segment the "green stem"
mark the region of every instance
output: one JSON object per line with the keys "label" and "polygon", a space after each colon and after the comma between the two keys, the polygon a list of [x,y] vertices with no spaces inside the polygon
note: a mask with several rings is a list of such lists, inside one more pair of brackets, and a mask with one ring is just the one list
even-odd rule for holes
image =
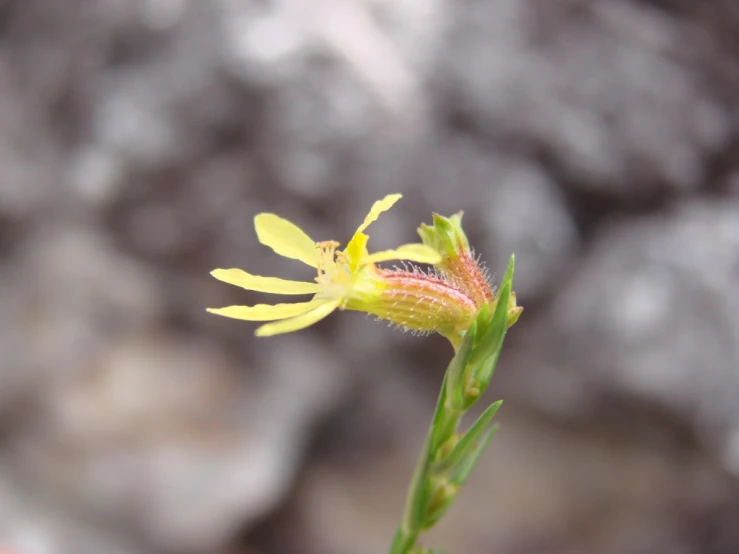
{"label": "green stem", "polygon": [[449,407],[445,407],[441,423],[436,432],[432,450],[431,452],[435,453],[441,445],[442,445],[456,433],[463,415],[462,411],[455,410]]}
{"label": "green stem", "polygon": [[390,554],[407,554],[416,544],[420,531],[412,532],[413,531],[403,529],[399,527],[396,533],[390,550]]}
{"label": "green stem", "polygon": [[507,329],[516,320],[509,317],[513,270],[512,256],[501,286],[493,314],[483,307],[475,321],[463,336],[454,335],[455,355],[445,373],[431,425],[429,429],[408,490],[404,512],[390,548],[389,554],[409,554],[430,551],[417,547],[418,538],[423,531],[430,528],[446,513],[496,431],[497,427],[491,422],[501,402],[491,404],[465,433],[458,432],[462,418],[486,390],[495,368]]}
{"label": "green stem", "polygon": [[435,483],[435,472],[431,466],[435,454],[439,447],[455,434],[460,423],[463,412],[450,406],[446,392],[446,374],[435,410],[434,418],[415,468],[407,496],[405,510],[400,524],[396,531],[392,545],[390,549],[390,554],[406,554],[416,546],[417,540],[424,527],[426,511]]}

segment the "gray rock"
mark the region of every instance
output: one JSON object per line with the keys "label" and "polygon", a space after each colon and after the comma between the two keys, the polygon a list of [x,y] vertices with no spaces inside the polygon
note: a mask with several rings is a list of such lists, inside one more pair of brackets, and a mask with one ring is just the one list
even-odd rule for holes
{"label": "gray rock", "polygon": [[96,554],[103,551],[113,554],[150,554],[152,550],[114,529],[108,528],[99,521],[95,523],[72,512],[67,507],[61,506],[49,495],[38,490],[35,485],[23,478],[22,473],[3,465],[0,475],[0,544],[3,550],[26,554]]}
{"label": "gray rock", "polygon": [[533,164],[524,162],[515,163],[509,160],[506,169],[493,176],[493,184],[485,195],[486,203],[483,209],[486,238],[482,243],[493,256],[488,264],[500,275],[504,272],[511,252],[516,254],[516,291],[520,303],[530,303],[557,288],[568,269],[574,262],[579,245],[579,235],[563,196],[553,180],[540,168]]}
{"label": "gray rock", "polygon": [[169,336],[151,332],[123,337],[74,377],[61,380],[41,397],[40,408],[11,443],[26,472],[45,488],[61,492],[67,505],[76,506],[78,511],[122,523],[155,547],[192,552],[211,551],[225,545],[241,528],[271,512],[287,491],[302,458],[312,422],[334,404],[350,376],[339,372],[335,362],[314,346],[299,340],[273,351],[265,379],[252,380],[232,369],[213,346],[187,336]]}
{"label": "gray rock", "polygon": [[272,173],[287,192],[312,200],[324,198],[353,182],[369,180],[374,187],[382,186],[383,164],[409,140],[414,140],[423,124],[429,99],[423,84],[431,69],[444,20],[443,2],[375,2],[326,0],[316,3],[274,2],[260,7],[247,3],[223,1],[230,58],[228,67],[248,86],[258,86],[268,91],[266,123],[260,145]]}
{"label": "gray rock", "polygon": [[[732,447],[732,438],[739,423],[739,411],[735,400],[739,392],[739,319],[736,315],[739,304],[739,204],[733,201],[701,201],[682,204],[662,216],[619,222],[604,230],[592,245],[574,277],[565,284],[548,312],[522,340],[510,365],[533,370],[528,378],[542,380],[528,391],[543,404],[557,403],[571,411],[599,390],[612,391],[665,407],[677,418],[695,429],[704,442],[719,450]],[[588,395],[580,386],[594,387]]]}
{"label": "gray rock", "polygon": [[730,128],[729,112],[700,76],[693,48],[710,49],[696,38],[689,27],[676,24],[666,14],[641,4],[603,0],[574,7],[568,2],[553,2],[543,9],[535,2],[500,0],[493,2],[463,2],[455,4],[452,28],[440,78],[448,87],[453,110],[467,114],[475,128],[504,142],[515,140],[547,152],[578,187],[636,201],[660,192],[695,189],[705,181],[705,157],[727,145]]}

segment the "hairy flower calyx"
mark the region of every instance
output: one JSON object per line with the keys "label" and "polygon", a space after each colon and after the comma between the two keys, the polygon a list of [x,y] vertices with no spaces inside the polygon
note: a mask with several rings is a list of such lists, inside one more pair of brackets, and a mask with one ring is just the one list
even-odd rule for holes
{"label": "hairy flower calyx", "polygon": [[430,275],[417,270],[413,271],[393,269],[394,270],[379,270],[378,275],[383,287],[383,293],[370,304],[365,306],[361,310],[387,320],[405,329],[421,332],[438,332],[446,336],[453,331],[458,333],[467,329],[477,315],[477,309],[473,299],[467,294],[451,283],[434,275]]}

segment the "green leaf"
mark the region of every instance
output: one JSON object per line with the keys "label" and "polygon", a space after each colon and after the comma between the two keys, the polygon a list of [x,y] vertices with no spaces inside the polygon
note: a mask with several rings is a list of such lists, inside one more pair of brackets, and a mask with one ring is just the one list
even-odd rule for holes
{"label": "green leaf", "polygon": [[449,509],[459,493],[460,487],[448,480],[441,480],[437,484],[433,499],[429,506],[424,518],[423,529],[429,529],[438,522]]}
{"label": "green leaf", "polygon": [[447,375],[445,374],[436,407],[432,424],[427,434],[424,445],[412,478],[408,494],[408,503],[404,517],[403,525],[408,529],[417,529],[421,526],[431,492],[428,476],[431,459],[440,442],[437,436],[446,414],[444,407],[446,396],[446,385]]}
{"label": "green leaf", "polygon": [[495,310],[492,318],[484,334],[477,333],[478,340],[470,355],[465,373],[465,382],[474,382],[480,393],[475,397],[467,398],[463,409],[469,409],[484,392],[488,386],[496,367],[499,355],[508,327],[508,307],[511,293],[514,262],[514,258],[512,255],[509,264],[497,296]]}
{"label": "green leaf", "polygon": [[478,444],[484,433],[488,428],[494,416],[502,404],[503,400],[499,400],[490,405],[478,418],[462,437],[452,451],[443,459],[432,464],[431,470],[437,475],[446,473],[454,470],[458,467],[470,456],[478,449]]}
{"label": "green leaf", "polygon": [[483,435],[477,445],[477,446],[457,469],[454,473],[450,481],[456,484],[461,488],[466,482],[471,473],[487,447],[490,441],[496,433],[499,427],[498,424],[493,424]]}
{"label": "green leaf", "polygon": [[507,320],[508,308],[512,286],[512,282],[514,270],[514,256],[512,255],[500,286],[499,291],[496,297],[496,304],[494,314],[484,334],[478,332],[477,336],[478,340],[471,356],[471,363],[477,365],[479,364],[496,352],[500,350],[507,327]]}
{"label": "green leaf", "polygon": [[515,254],[511,254],[508,265],[507,266],[506,271],[503,277],[502,282],[507,282],[512,283],[513,276],[514,272],[515,260]]}
{"label": "green leaf", "polygon": [[423,529],[428,529],[437,523],[447,512],[456,498],[459,492],[467,480],[488,445],[490,441],[497,431],[499,425],[495,424],[484,432],[476,448],[471,451],[469,456],[460,464],[449,480],[449,484],[456,485],[456,493],[448,496],[443,502],[439,502],[433,511],[428,513],[423,525]]}

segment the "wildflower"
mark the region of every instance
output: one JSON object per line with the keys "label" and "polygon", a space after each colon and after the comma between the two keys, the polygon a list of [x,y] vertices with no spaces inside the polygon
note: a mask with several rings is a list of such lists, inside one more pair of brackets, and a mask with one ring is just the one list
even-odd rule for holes
{"label": "wildflower", "polygon": [[[496,302],[496,292],[491,284],[487,270],[476,257],[462,228],[461,223],[463,213],[461,211],[447,218],[433,213],[433,225],[422,224],[418,230],[424,244],[431,247],[438,252],[441,258],[440,262],[435,265],[437,272],[444,278],[472,297],[479,311],[486,303],[493,309]],[[513,326],[524,309],[516,305],[516,299],[515,292],[511,291],[508,308],[508,327]]]}
{"label": "wildflower", "polygon": [[313,294],[311,301],[271,305],[231,306],[207,311],[223,316],[252,321],[273,321],[256,329],[257,336],[270,336],[302,329],[322,320],[337,309],[362,311],[390,321],[404,328],[422,332],[454,330],[461,331],[469,327],[477,312],[475,302],[469,295],[442,278],[424,273],[417,269],[384,269],[377,267],[377,263],[396,260],[433,264],[441,263],[441,255],[431,247],[421,244],[406,244],[394,249],[370,254],[367,249],[369,236],[363,231],[401,198],[401,194],[392,194],[376,202],[343,251],[339,249],[340,243],[333,241],[315,242],[294,224],[273,214],[263,213],[255,216],[255,227],[259,241],[282,256],[301,261],[317,270],[316,282],[302,282],[252,275],[240,269],[216,269],[211,273],[216,279],[253,291],[280,294]]}

